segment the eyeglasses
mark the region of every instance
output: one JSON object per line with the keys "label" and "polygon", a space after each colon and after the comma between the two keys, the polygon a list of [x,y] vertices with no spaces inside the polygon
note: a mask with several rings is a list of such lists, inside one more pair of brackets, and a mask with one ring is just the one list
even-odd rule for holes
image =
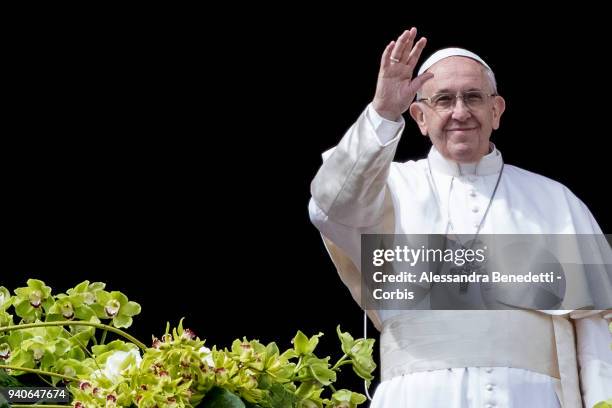
{"label": "eyeglasses", "polygon": [[476,110],[483,107],[487,98],[493,96],[497,96],[497,93],[487,94],[481,91],[466,91],[468,92],[455,94],[449,93],[442,93],[436,94],[428,98],[421,98],[416,101],[419,102],[427,101],[434,110],[441,112],[453,110],[456,104],[457,98],[461,98],[465,106],[470,110]]}

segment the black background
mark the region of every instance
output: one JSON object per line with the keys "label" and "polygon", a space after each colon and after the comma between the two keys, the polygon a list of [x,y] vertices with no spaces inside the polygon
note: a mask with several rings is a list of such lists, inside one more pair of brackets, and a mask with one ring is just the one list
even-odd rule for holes
{"label": "black background", "polygon": [[[339,356],[334,330],[337,324],[360,336],[363,316],[336,273],[307,214],[310,182],[320,163],[320,153],[333,146],[373,97],[381,51],[404,29],[415,25],[429,40],[425,55],[445,46],[461,46],[477,52],[494,69],[508,108],[493,139],[507,162],[545,175],[565,184],[588,205],[606,233],[612,224],[605,195],[609,174],[609,69],[601,54],[610,40],[597,11],[553,10],[537,15],[518,6],[512,9],[417,10],[409,6],[370,5],[357,14],[303,6],[265,8],[228,5],[229,10],[86,10],[47,19],[43,12],[22,15],[9,31],[5,59],[5,122],[3,142],[3,251],[0,284],[13,289],[35,276],[61,292],[86,279],[106,282],[109,290],[121,290],[144,307],[130,331],[145,341],[182,317],[210,345],[229,345],[232,339],[244,336],[277,342],[283,350],[299,328],[310,335],[323,330],[321,354]],[[430,145],[409,122],[397,154],[397,161],[423,157]]]}

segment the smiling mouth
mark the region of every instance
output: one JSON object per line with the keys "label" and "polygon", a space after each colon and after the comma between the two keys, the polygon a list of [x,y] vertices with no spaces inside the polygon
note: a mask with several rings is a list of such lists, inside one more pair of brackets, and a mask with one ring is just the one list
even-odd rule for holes
{"label": "smiling mouth", "polygon": [[467,131],[477,129],[475,128],[453,128],[451,129],[447,129],[447,131]]}

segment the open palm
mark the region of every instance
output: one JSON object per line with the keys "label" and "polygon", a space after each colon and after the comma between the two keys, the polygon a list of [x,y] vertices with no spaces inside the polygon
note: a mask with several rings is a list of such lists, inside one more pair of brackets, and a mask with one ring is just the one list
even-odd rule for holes
{"label": "open palm", "polygon": [[422,51],[426,43],[426,38],[421,38],[415,43],[417,29],[413,28],[403,32],[396,41],[391,41],[384,51],[382,56],[373,107],[380,115],[390,120],[398,120],[403,113],[408,109],[417,92],[422,86],[424,82],[433,77],[432,73],[425,73],[413,79],[413,73]]}

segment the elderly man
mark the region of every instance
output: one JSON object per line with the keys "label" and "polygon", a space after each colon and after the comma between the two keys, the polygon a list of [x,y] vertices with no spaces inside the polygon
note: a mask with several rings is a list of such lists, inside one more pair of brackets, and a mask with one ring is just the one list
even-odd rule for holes
{"label": "elderly man", "polygon": [[[360,302],[360,236],[372,233],[425,234],[602,234],[587,207],[564,186],[547,178],[504,163],[501,154],[489,140],[493,130],[498,128],[506,105],[498,92],[493,72],[481,58],[467,50],[452,48],[437,51],[423,63],[416,78],[413,73],[426,42],[425,37],[416,41],[416,28],[411,28],[384,49],[374,99],[336,147],[324,154],[324,163],[313,181],[309,209],[311,220],[320,232],[343,281],[347,285],[356,301]],[[612,339],[606,321],[611,315],[600,311],[549,314],[536,311],[413,311],[396,314],[387,310],[369,310],[368,314],[381,333],[381,383],[374,396],[372,408],[428,407],[570,407],[591,406],[596,402],[612,396],[612,352],[608,349]],[[391,162],[405,123],[401,115],[408,110],[424,136],[428,136],[433,145],[426,159],[402,163]]]}

